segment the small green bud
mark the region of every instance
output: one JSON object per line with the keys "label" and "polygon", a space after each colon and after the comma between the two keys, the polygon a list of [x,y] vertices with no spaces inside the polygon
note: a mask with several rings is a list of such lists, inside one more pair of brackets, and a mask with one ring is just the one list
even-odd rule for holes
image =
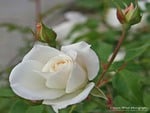
{"label": "small green bud", "polygon": [[54,47],[56,46],[56,33],[51,29],[46,26],[42,23],[38,23],[36,26],[37,32],[37,40],[41,41],[42,42],[46,43],[51,46]]}
{"label": "small green bud", "polygon": [[127,7],[123,10],[122,11],[119,7],[117,10],[117,17],[121,24],[128,24],[129,26],[139,23],[141,20],[141,14],[140,9],[137,4],[135,8],[132,2],[130,5],[130,6]]}
{"label": "small green bud", "polygon": [[131,13],[131,17],[130,15],[129,21],[130,25],[132,25],[136,24],[140,22],[142,17],[141,14],[141,13],[140,9],[137,5]]}

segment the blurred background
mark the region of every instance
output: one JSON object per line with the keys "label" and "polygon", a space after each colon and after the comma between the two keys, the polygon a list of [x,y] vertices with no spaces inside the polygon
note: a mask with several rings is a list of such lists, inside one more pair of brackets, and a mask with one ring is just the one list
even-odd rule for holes
{"label": "blurred background", "polygon": [[[39,10],[41,14],[42,19],[45,24],[53,29],[57,34],[58,48],[59,46],[73,43],[84,40],[92,45],[92,47],[96,52],[100,59],[101,65],[100,74],[102,71],[102,66],[107,63],[116,45],[122,30],[121,25],[117,19],[116,14],[116,4],[120,6],[121,8],[125,8],[125,4],[129,5],[132,1],[135,5],[135,0],[127,0],[123,2],[122,0],[0,0],[0,113],[55,113],[49,108],[44,106],[45,111],[42,112],[43,106],[37,106],[34,112],[29,111],[23,112],[26,108],[27,102],[14,95],[9,87],[8,77],[13,67],[22,60],[23,56],[32,48],[35,41],[35,39],[32,32],[35,31],[35,27],[37,19],[37,8],[36,10],[37,1],[40,1],[40,5]],[[108,97],[112,98],[114,106],[135,106],[150,107],[150,69],[149,71],[150,63],[150,0],[137,0],[142,13],[142,19],[140,23],[135,25],[131,27],[125,40],[113,64],[110,68],[105,78],[106,82],[100,87]],[[109,103],[101,99],[93,98],[93,100],[82,103],[77,106],[73,113],[89,113],[112,112],[108,111]],[[116,76],[118,71],[122,70],[122,67],[125,71],[122,72],[123,77],[121,76]],[[61,113],[67,113],[71,108],[69,107],[68,109],[61,111]],[[149,111],[145,111],[141,113],[149,113]],[[130,111],[123,113],[131,113]],[[20,109],[16,108],[17,105]],[[15,102],[19,100],[19,103]]]}
{"label": "blurred background", "polygon": [[[1,0],[0,3],[0,22],[1,26],[0,31],[1,36],[0,39],[0,68],[4,68],[16,55],[18,51],[19,48],[24,46],[24,41],[23,41],[25,37],[22,36],[22,32],[21,34],[20,31],[15,30],[15,25],[17,26],[28,27],[34,30],[36,19],[35,8],[35,4],[34,0]],[[41,12],[43,12],[43,13],[56,6],[59,10],[60,9],[59,6],[70,4],[71,1],[72,3],[72,0],[41,0]],[[47,21],[50,25],[54,25],[59,23],[63,18],[63,13],[59,14],[58,13],[56,18],[55,16],[55,18],[50,15],[50,18],[47,19]],[[29,38],[33,38],[32,34]],[[11,27],[11,24],[14,24],[14,26],[12,25]],[[13,31],[11,32],[8,31]],[[55,9],[57,9],[56,7]]]}

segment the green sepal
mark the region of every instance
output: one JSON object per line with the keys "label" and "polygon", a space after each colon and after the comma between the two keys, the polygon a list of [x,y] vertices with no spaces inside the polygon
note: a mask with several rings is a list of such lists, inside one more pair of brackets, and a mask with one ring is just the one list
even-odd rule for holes
{"label": "green sepal", "polygon": [[141,14],[140,8],[137,6],[136,7],[133,11],[129,12],[126,16],[128,20],[130,25],[132,25],[136,24],[140,22],[142,17]]}
{"label": "green sepal", "polygon": [[37,32],[38,36],[38,40],[42,42],[47,43],[49,46],[56,47],[56,36],[57,36],[55,32],[50,28],[49,28],[45,25],[43,23],[39,23],[41,26],[39,30],[37,30],[38,34]]}
{"label": "green sepal", "polygon": [[90,94],[93,96],[105,99],[106,100],[108,100],[106,96],[102,90],[96,87],[94,87],[91,92]]}

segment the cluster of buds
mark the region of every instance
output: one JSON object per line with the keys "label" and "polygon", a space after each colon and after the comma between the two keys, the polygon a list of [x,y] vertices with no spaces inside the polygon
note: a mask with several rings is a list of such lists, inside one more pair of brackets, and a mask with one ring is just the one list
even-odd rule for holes
{"label": "cluster of buds", "polygon": [[121,24],[128,24],[129,26],[139,23],[141,20],[141,14],[140,9],[137,4],[135,8],[132,2],[130,5],[123,10],[120,9],[122,8],[117,8],[117,17]]}
{"label": "cluster of buds", "polygon": [[46,26],[42,23],[38,23],[36,26],[36,36],[37,40],[42,42],[46,43],[51,46],[54,47],[56,46],[56,33],[51,29]]}

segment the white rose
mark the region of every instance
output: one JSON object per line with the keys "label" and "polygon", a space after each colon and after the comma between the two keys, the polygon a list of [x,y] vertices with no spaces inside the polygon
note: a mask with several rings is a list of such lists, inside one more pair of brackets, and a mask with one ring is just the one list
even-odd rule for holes
{"label": "white rose", "polygon": [[9,78],[11,88],[16,94],[26,99],[33,100],[43,100],[43,104],[50,105],[53,107],[54,111],[58,113],[58,110],[66,107],[73,104],[78,103],[85,99],[88,95],[94,86],[94,83],[90,81],[93,80],[96,76],[98,72],[99,68],[99,61],[97,56],[95,53],[86,42],[81,42],[67,46],[63,46],[60,51],[54,48],[46,46],[40,45],[39,44],[34,46],[30,52],[24,57],[22,62],[15,67],[12,71]]}

